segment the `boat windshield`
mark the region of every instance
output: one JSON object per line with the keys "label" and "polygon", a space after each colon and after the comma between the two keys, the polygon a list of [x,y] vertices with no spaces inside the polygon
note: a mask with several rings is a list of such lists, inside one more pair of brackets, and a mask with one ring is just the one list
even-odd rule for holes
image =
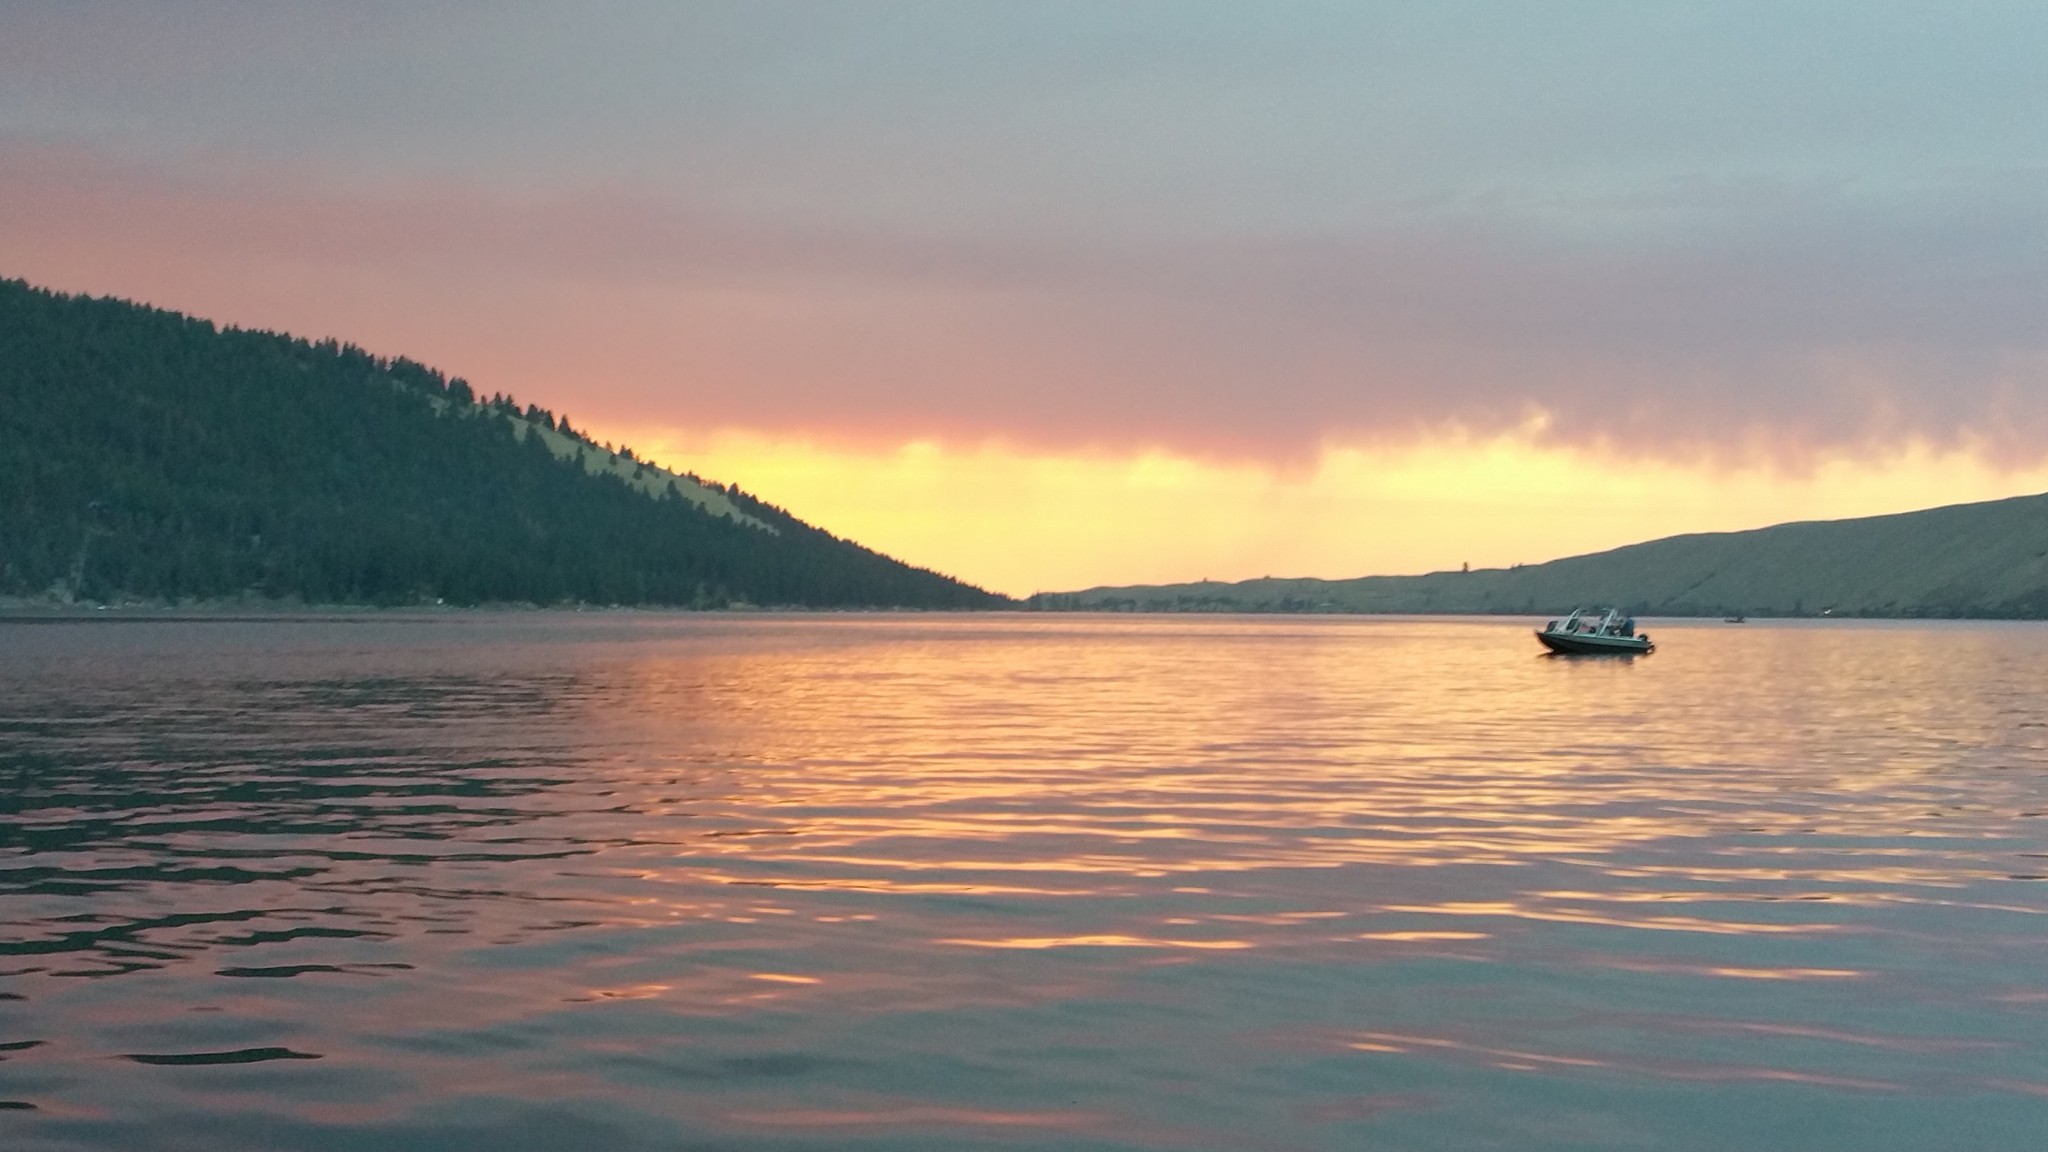
{"label": "boat windshield", "polygon": [[1625,617],[1616,609],[1574,611],[1562,621],[1552,624],[1552,630],[1565,633],[1620,636],[1633,636],[1635,628],[1634,618]]}

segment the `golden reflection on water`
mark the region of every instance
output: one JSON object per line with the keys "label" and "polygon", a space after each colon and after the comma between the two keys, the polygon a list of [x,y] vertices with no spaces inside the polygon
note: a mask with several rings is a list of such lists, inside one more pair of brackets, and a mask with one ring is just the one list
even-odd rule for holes
{"label": "golden reflection on water", "polygon": [[[18,776],[48,849],[16,858],[14,983],[40,1047],[7,1053],[0,1080],[28,1066],[58,1070],[20,1090],[47,1114],[109,1117],[77,1146],[112,1147],[170,1116],[269,1108],[272,1123],[427,1124],[453,1099],[485,1116],[510,1101],[639,1117],[653,1148],[705,1132],[734,1147],[778,1147],[789,1131],[856,1134],[878,1146],[1581,1147],[1524,1136],[1514,1117],[1591,1098],[1654,1134],[1669,1103],[1822,1107],[1841,1091],[1900,1099],[1953,1120],[1942,1101],[2027,1100],[2048,1075],[2042,824],[2048,791],[2048,629],[1998,625],[1654,624],[1659,653],[1628,662],[1542,659],[1521,621],[1056,617],[630,618],[453,623],[481,637],[251,655],[179,681],[177,651],[9,681],[23,749],[77,772]],[[104,1053],[231,1053],[272,1047],[320,1055],[211,1082],[102,1066]],[[1824,1131],[1802,1148],[1928,1147],[1934,1132],[1893,1115]],[[70,723],[91,690],[135,701],[96,728]],[[293,1129],[292,1146],[346,1146],[352,1134]],[[1573,1090],[1534,1096],[1498,1077],[1569,1081]],[[97,791],[120,791],[114,817],[87,816]]]}
{"label": "golden reflection on water", "polygon": [[[584,722],[642,753],[605,766],[620,787],[646,788],[685,764],[724,789],[656,810],[734,824],[687,838],[688,884],[732,879],[718,858],[803,866],[780,882],[797,888],[1054,896],[1097,891],[1102,883],[1290,868],[1493,866],[1606,858],[1616,881],[1682,874],[1705,883],[1770,879],[1902,889],[1955,886],[2001,871],[1936,811],[1942,776],[1998,744],[2039,753],[2041,732],[2016,729],[2009,653],[1993,639],[1947,630],[1664,627],[1670,646],[1655,659],[1624,663],[1534,660],[1518,630],[1488,622],[1067,620],[1044,621],[768,623],[803,635],[797,653],[766,641],[709,659],[649,652],[592,698]],[[1612,858],[1630,848],[1737,834],[1751,842],[1712,847],[1679,865]],[[1621,918],[1521,905],[1504,914],[1684,928],[1683,918]],[[1853,867],[1821,850],[1826,837],[1860,838]],[[665,730],[688,726],[690,746],[665,756]],[[1801,931],[1716,921],[1699,930]],[[1775,854],[1799,860],[1771,869],[1754,864]],[[1610,892],[1602,900],[1685,897]]]}
{"label": "golden reflection on water", "polygon": [[939,939],[935,944],[973,947],[1034,950],[1054,948],[1089,947],[1218,950],[1229,951],[1255,947],[1250,941],[1231,939],[1197,940],[1117,935],[1086,935],[1081,936],[995,939]]}

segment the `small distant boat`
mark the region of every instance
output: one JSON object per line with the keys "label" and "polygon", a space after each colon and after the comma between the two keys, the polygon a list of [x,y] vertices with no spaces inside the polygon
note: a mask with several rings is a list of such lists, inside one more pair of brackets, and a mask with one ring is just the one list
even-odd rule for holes
{"label": "small distant boat", "polygon": [[1562,620],[1552,620],[1534,635],[1552,653],[1576,655],[1608,654],[1627,655],[1654,652],[1654,645],[1647,634],[1637,634],[1634,619],[1624,617],[1616,610],[1596,610],[1578,609]]}
{"label": "small distant boat", "polygon": [[1724,623],[1737,624],[1746,623],[1746,616],[1739,613],[1724,618]]}

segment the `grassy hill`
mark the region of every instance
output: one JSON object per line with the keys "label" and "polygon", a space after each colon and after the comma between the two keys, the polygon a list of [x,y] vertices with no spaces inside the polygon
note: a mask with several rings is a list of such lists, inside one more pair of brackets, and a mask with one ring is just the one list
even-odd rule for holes
{"label": "grassy hill", "polygon": [[1006,599],[836,538],[738,489],[657,468],[624,449],[598,445],[554,413],[498,395],[483,399],[465,382],[408,360],[379,357],[351,345],[239,330],[123,301],[62,295],[0,280],[0,596],[34,600],[275,601],[334,604],[518,602],[722,606],[984,608]]}
{"label": "grassy hill", "polygon": [[1026,606],[1054,610],[1555,614],[1582,604],[1616,605],[1638,615],[1833,615],[2048,618],[2048,494],[1851,520],[1790,523],[1751,531],[1685,535],[1539,564],[1512,568],[1336,580],[1286,579],[1109,588],[1035,596]]}

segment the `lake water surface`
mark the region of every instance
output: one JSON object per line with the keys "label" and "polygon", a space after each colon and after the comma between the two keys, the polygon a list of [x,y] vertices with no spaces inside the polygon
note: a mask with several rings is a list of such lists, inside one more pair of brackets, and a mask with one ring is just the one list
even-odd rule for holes
{"label": "lake water surface", "polygon": [[1661,651],[1637,661],[1544,659],[1521,620],[1040,616],[787,617],[483,614],[290,621],[0,623],[0,1149],[410,1150],[701,1149],[1627,1149],[2030,1150],[2048,1146],[2048,630],[2014,624],[1650,623]]}

